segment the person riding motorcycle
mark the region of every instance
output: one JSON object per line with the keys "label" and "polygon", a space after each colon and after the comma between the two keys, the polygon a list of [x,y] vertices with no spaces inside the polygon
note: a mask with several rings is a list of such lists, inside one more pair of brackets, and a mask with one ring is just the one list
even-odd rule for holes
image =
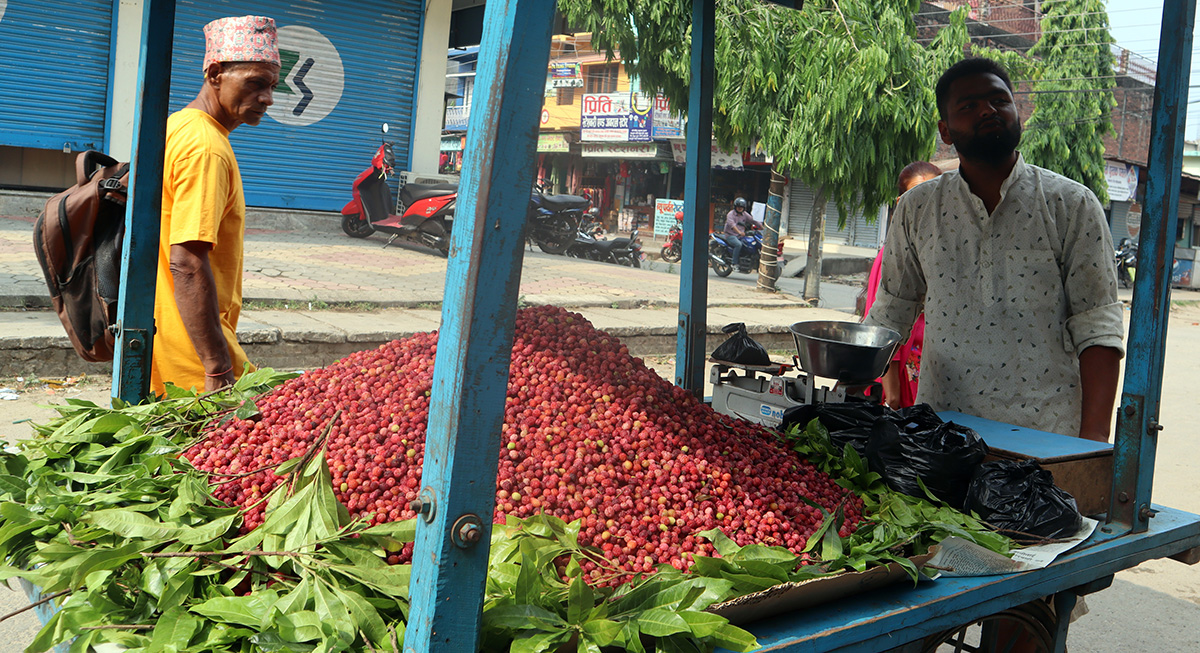
{"label": "person riding motorcycle", "polygon": [[746,235],[746,227],[754,227],[755,221],[747,209],[747,202],[744,198],[738,197],[734,201],[732,210],[728,212],[723,231],[722,238],[732,250],[732,263],[742,272],[746,272],[741,263],[741,254],[744,246],[741,238]]}

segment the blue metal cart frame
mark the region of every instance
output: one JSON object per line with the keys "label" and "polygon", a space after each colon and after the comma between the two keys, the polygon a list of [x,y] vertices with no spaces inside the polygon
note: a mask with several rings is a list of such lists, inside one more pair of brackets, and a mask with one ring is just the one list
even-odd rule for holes
{"label": "blue metal cart frame", "polygon": [[[477,80],[479,110],[472,112],[458,213],[452,239],[433,391],[412,584],[412,605],[405,652],[459,653],[477,648],[489,540],[498,448],[523,252],[522,239],[555,0],[492,0],[487,4]],[[805,611],[803,618],[781,616],[749,626],[767,651],[877,651],[905,646],[932,634],[1044,596],[1056,595],[1060,615],[1068,612],[1077,593],[1102,588],[1114,573],[1150,559],[1186,554],[1200,545],[1200,517],[1150,504],[1169,299],[1169,274],[1175,230],[1196,0],[1165,0],[1141,250],[1144,269],[1156,272],[1137,277],[1123,390],[1118,416],[1113,495],[1107,524],[1083,546],[1042,571],[996,577],[941,580],[915,588],[897,587]],[[118,347],[113,376],[113,397],[136,402],[148,394],[153,338],[153,291],[157,259],[163,154],[175,0],[145,0],[131,188],[125,236]],[[684,212],[687,223],[702,226],[699,212],[708,194],[714,67],[715,0],[693,1],[692,72]],[[704,228],[686,229],[680,293],[676,383],[696,393],[702,392],[707,281]],[[1066,620],[1059,620],[1057,651],[1066,643]],[[768,0],[797,9],[799,0]]]}

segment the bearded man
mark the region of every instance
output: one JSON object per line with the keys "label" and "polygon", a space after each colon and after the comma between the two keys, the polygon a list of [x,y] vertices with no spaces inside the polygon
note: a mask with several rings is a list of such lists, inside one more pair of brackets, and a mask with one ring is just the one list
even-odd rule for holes
{"label": "bearded man", "polygon": [[1058,174],[1026,163],[1017,150],[1022,131],[1009,76],[998,63],[975,57],[958,62],[944,73],[936,86],[939,136],[957,149],[960,168],[918,186],[901,197],[887,238],[879,294],[866,322],[891,328],[906,336],[924,303],[926,326],[918,401],[929,403],[936,410],[951,410],[1039,430],[1106,441],[1110,433],[1123,341],[1122,306],[1117,297],[1112,241],[1101,205],[1091,190]]}
{"label": "bearded man", "polygon": [[271,18],[260,16],[218,18],[205,26],[206,51],[203,66],[203,84],[195,100],[168,118],[163,173],[162,210],[155,313],[156,329],[151,370],[151,389],[157,394],[165,393],[165,383],[211,391],[231,384],[248,367],[247,357],[237,339],[236,330],[241,307],[245,203],[239,169],[228,136],[239,124],[258,125],[273,102],[273,91],[279,82],[280,64],[275,23]]}

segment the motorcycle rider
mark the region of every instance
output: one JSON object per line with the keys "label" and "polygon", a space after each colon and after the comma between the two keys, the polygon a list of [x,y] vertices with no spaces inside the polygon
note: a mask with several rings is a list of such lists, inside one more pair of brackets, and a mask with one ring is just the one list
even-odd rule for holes
{"label": "motorcycle rider", "polygon": [[755,223],[753,218],[747,210],[747,201],[741,197],[734,199],[733,209],[728,212],[723,231],[722,238],[732,250],[732,261],[734,266],[738,268],[740,272],[746,272],[741,263],[741,254],[744,246],[741,238],[746,235],[746,226],[753,226]]}

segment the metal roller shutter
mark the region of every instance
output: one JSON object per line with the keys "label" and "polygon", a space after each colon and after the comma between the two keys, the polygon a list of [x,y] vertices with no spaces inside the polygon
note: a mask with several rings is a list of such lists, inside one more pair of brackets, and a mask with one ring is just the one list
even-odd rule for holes
{"label": "metal roller shutter", "polygon": [[171,94],[171,111],[180,109],[193,99],[201,86],[204,43],[202,28],[208,21],[224,16],[254,14],[274,17],[278,28],[283,69],[275,103],[259,126],[237,128],[230,136],[243,178],[248,206],[337,211],[349,200],[352,180],[367,166],[380,140],[380,124],[389,123],[387,139],[393,143],[397,170],[409,169],[419,46],[423,17],[421,0],[362,0],[353,3],[313,0],[178,0]]}
{"label": "metal roller shutter", "polygon": [[0,88],[0,145],[74,151],[104,148],[112,44],[113,0],[76,0],[67,8],[60,3],[37,0],[0,0],[0,53],[5,79]]}
{"label": "metal roller shutter", "polygon": [[876,248],[880,246],[879,229],[879,219],[868,221],[867,215],[858,215],[853,220],[852,237],[851,244],[860,247],[869,247]]}
{"label": "metal roller shutter", "polygon": [[794,238],[801,239],[807,243],[810,228],[814,198],[812,190],[805,183],[793,178],[791,184],[789,202],[788,235]]}
{"label": "metal roller shutter", "polygon": [[[801,181],[792,179],[789,202],[788,235],[808,242],[815,192]],[[825,242],[833,244],[850,244],[856,220],[849,217],[845,229],[838,229],[838,211],[836,203],[828,202],[826,209],[826,225]]]}

